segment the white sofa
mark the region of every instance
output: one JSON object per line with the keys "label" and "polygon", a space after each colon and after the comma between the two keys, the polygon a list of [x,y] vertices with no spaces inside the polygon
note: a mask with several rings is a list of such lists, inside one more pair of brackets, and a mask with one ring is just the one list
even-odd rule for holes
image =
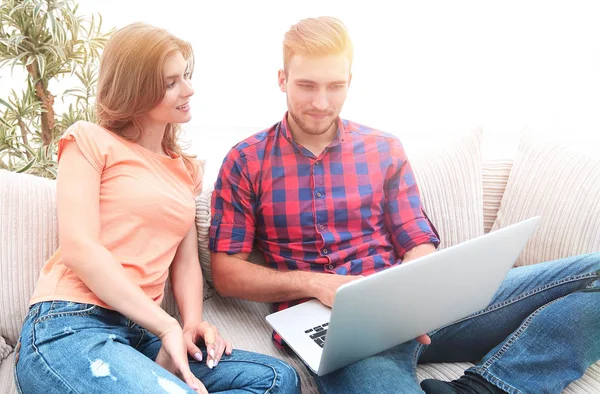
{"label": "white sofa", "polygon": [[[544,145],[537,142],[522,141],[514,161],[483,161],[481,155],[482,131],[475,130],[459,138],[409,153],[423,197],[425,207],[440,233],[444,248],[534,214],[541,214],[545,220],[516,264],[529,264],[569,255],[600,250],[600,235],[588,235],[576,229],[578,214],[596,215],[592,222],[600,223],[600,208],[596,207],[600,197],[600,175],[600,162],[594,155],[582,157],[579,151],[565,153],[562,145]],[[41,267],[56,248],[58,239],[55,198],[55,182],[31,176],[0,171],[0,393],[16,393],[13,381],[14,345]],[[303,392],[316,393],[315,384],[300,360],[288,351],[273,346],[270,329],[263,318],[271,311],[269,304],[220,297],[212,288],[208,244],[211,187],[197,198],[196,223],[199,235],[199,254],[207,284],[205,288],[204,314],[206,319],[218,326],[224,336],[232,340],[235,347],[269,354],[285,360],[296,368],[302,377]],[[565,155],[564,161],[570,163],[574,161],[568,154],[575,153],[577,170],[583,174],[576,175],[561,164],[565,179],[571,181],[578,176],[592,177],[591,188],[575,198],[569,193],[555,201],[547,196],[557,192],[544,184],[545,176],[560,181],[561,173],[551,166],[542,171],[535,167],[535,160],[546,160],[544,155],[558,156]],[[449,380],[460,376],[470,363],[421,364],[417,371],[418,379],[433,377]],[[595,363],[583,377],[566,388],[564,394],[600,393],[600,363]],[[175,317],[178,313],[171,292],[168,288],[163,307]],[[563,230],[555,228],[554,220],[561,220],[571,227]],[[586,208],[587,212],[569,211],[574,205]],[[260,264],[260,257],[255,254],[256,261]],[[558,215],[556,204],[562,208]]]}

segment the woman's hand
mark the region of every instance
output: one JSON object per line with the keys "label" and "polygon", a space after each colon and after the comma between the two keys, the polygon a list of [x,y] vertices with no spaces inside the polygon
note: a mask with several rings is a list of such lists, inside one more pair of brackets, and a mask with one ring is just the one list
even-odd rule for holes
{"label": "woman's hand", "polygon": [[202,361],[202,353],[197,345],[203,342],[206,346],[208,356],[206,362],[207,366],[212,369],[217,366],[223,354],[231,355],[233,348],[231,342],[226,340],[219,335],[216,327],[205,321],[199,323],[185,326],[183,330],[183,335],[188,354],[198,361]]}
{"label": "woman's hand", "polygon": [[180,378],[196,392],[204,394],[209,393],[199,379],[191,372],[188,361],[186,349],[186,341],[181,327],[177,324],[160,335],[162,345],[156,358],[155,362],[159,365]]}

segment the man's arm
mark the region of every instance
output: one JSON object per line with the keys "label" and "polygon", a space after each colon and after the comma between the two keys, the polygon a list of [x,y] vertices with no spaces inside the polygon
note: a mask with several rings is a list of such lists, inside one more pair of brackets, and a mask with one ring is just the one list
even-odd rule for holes
{"label": "man's arm", "polygon": [[427,255],[432,253],[436,251],[435,245],[431,243],[422,244],[415,247],[411,249],[405,253],[403,261],[405,262],[419,258]]}
{"label": "man's arm", "polygon": [[433,252],[439,244],[439,236],[433,225],[425,214],[415,176],[401,144],[398,140],[394,140],[390,146],[391,154],[395,161],[390,168],[386,177],[384,189],[385,195],[385,222],[398,257],[404,261],[411,260]]}
{"label": "man's arm", "polygon": [[255,210],[256,198],[251,180],[256,170],[250,171],[248,165],[257,159],[250,148],[246,153],[234,148],[226,156],[221,168],[212,197],[211,210],[213,217],[211,222],[210,239],[212,273],[213,281],[218,292],[224,296],[235,297],[262,302],[282,302],[308,298],[316,298],[326,305],[331,306],[338,287],[347,282],[360,278],[360,276],[347,276],[298,271],[283,272],[254,264],[247,261],[249,254],[253,247],[256,222],[256,214]]}
{"label": "man's arm", "polygon": [[306,298],[318,298],[324,305],[332,306],[337,288],[343,284],[357,279],[363,276],[350,276],[298,271],[279,271],[252,263],[247,260],[250,253],[241,253],[230,255],[223,252],[212,253],[212,275],[215,288],[222,296],[235,297],[261,302],[278,302],[291,301]]}

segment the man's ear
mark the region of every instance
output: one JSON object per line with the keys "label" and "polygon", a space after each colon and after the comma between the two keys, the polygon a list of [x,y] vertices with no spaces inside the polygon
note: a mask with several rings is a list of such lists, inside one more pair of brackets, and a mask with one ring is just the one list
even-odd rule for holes
{"label": "man's ear", "polygon": [[278,83],[279,87],[282,92],[286,92],[287,86],[287,79],[285,71],[283,69],[279,69],[281,70],[278,70]]}

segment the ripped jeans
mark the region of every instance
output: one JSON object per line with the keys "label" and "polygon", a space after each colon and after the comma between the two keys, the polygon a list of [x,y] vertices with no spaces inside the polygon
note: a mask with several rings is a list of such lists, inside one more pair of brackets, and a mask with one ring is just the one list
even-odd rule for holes
{"label": "ripped jeans", "polygon": [[[60,301],[38,303],[30,307],[16,348],[15,365],[15,379],[18,391],[24,393],[64,394],[69,393],[161,393],[180,394],[193,392],[184,382],[154,362],[162,344],[158,338],[117,312],[94,305]],[[204,363],[190,359],[191,370],[203,383],[210,392],[247,393],[300,393],[300,382],[296,371],[283,361],[264,355],[234,349],[231,356],[224,355],[216,367],[211,370]],[[204,361],[206,359],[206,349],[202,348]]]}

